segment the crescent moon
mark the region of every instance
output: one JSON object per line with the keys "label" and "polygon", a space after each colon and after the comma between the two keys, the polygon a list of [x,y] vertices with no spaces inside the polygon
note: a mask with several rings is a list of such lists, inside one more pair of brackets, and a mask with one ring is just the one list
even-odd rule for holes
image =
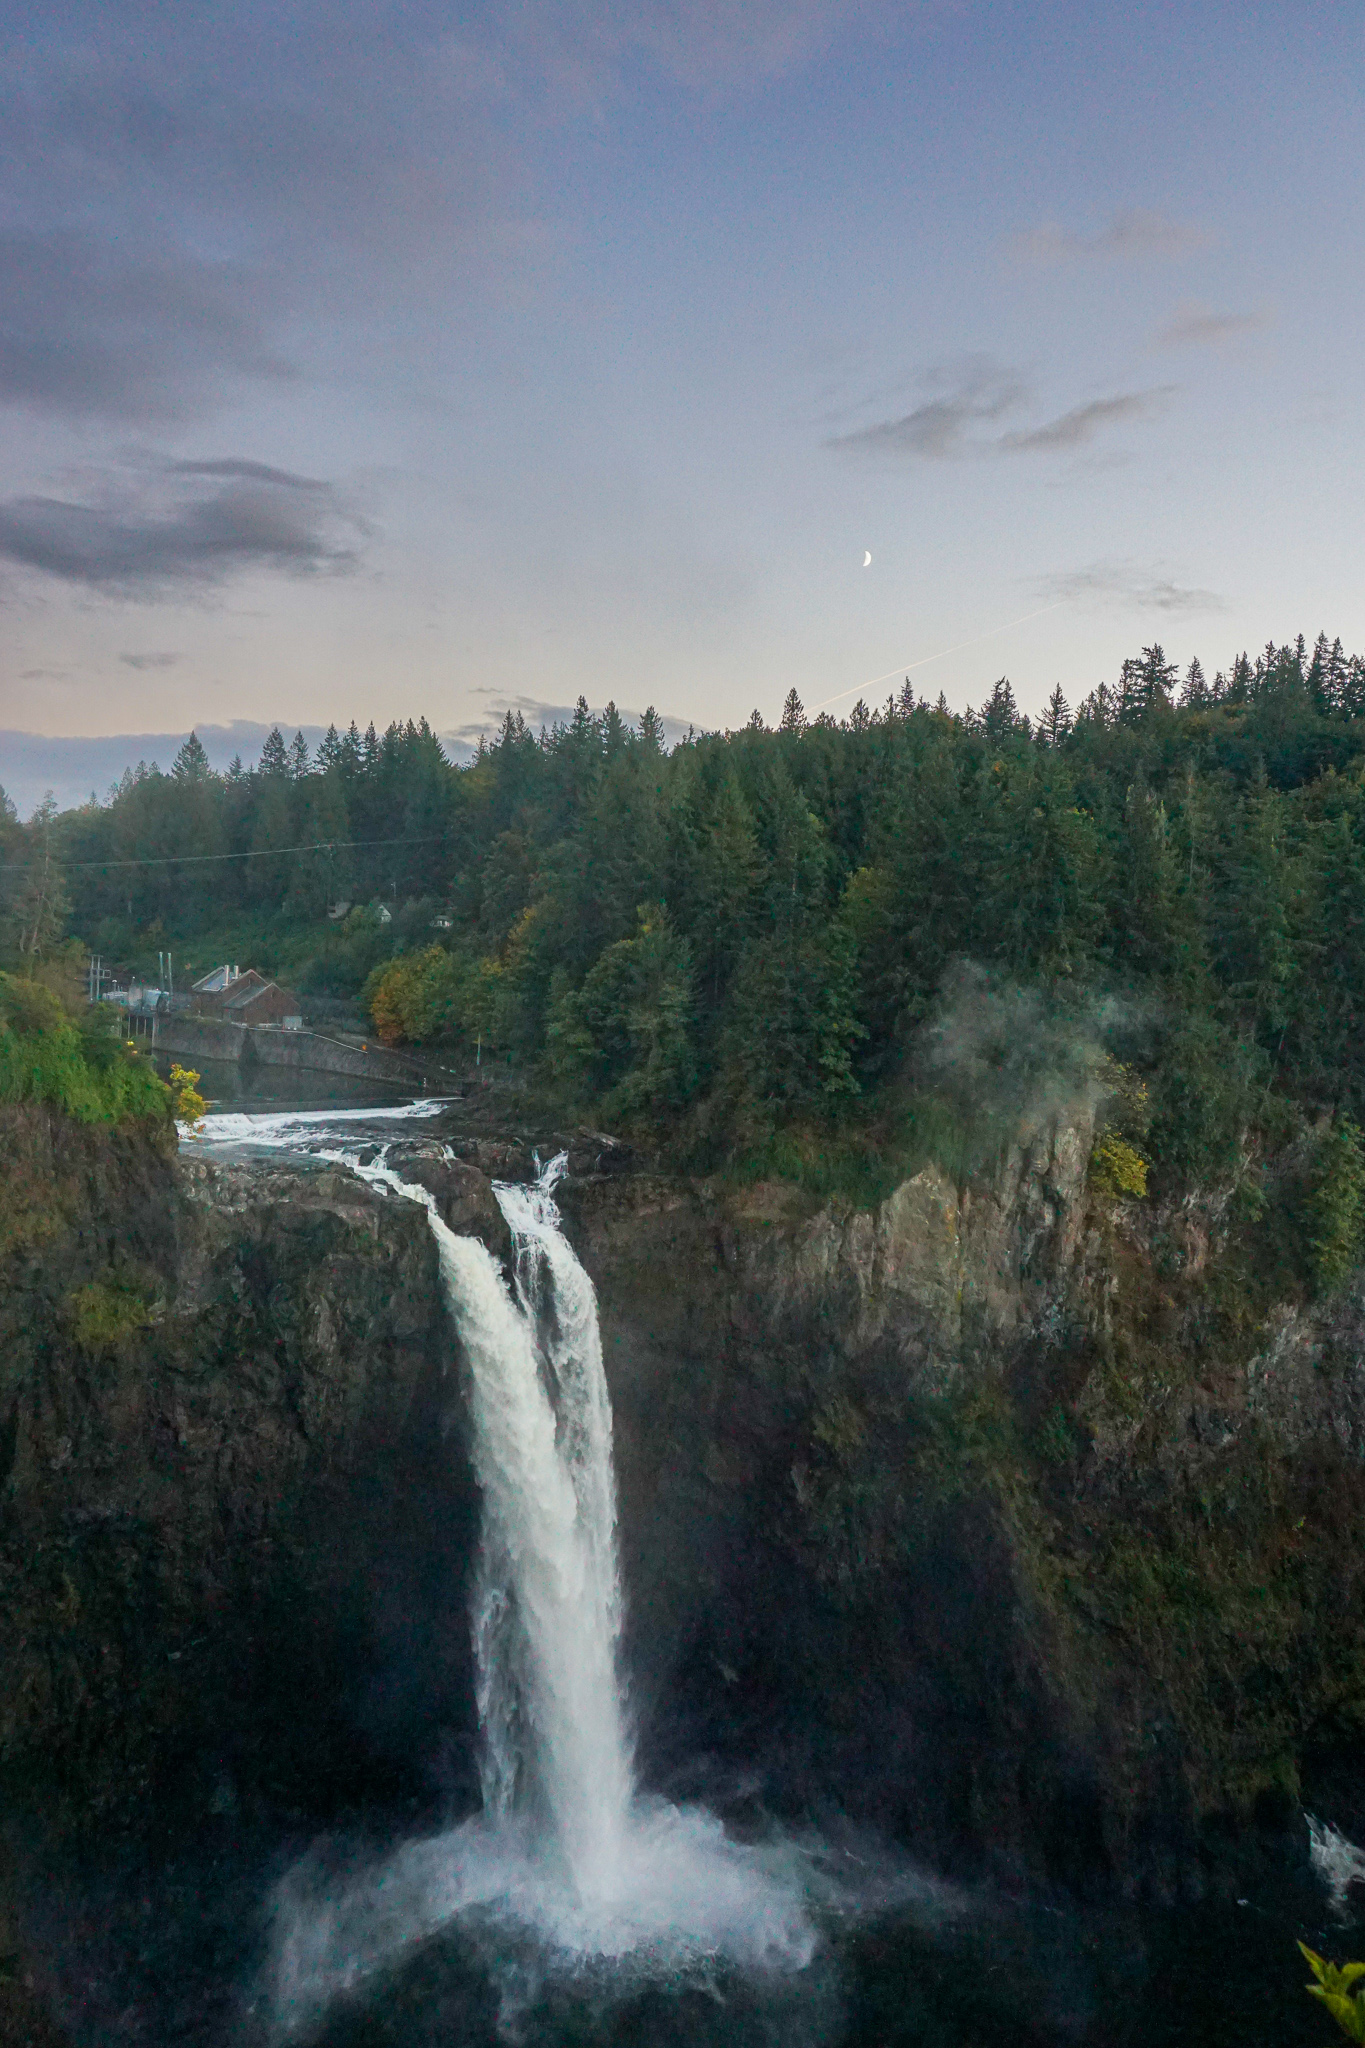
{"label": "crescent moon", "polygon": [[872,560],[871,552],[865,550],[863,566],[866,567],[870,565]]}

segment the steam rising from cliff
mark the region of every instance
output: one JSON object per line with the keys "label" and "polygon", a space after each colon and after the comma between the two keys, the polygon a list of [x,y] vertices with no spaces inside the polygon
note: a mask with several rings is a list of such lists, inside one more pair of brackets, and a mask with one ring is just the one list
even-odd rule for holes
{"label": "steam rising from cliff", "polygon": [[949,1163],[964,1173],[987,1163],[1012,1143],[1026,1143],[1055,1121],[1092,1117],[1115,1091],[1114,1054],[1146,1021],[1128,1003],[1083,989],[1046,991],[1011,984],[969,960],[950,966],[933,1013],[921,1031],[912,1064],[920,1119],[930,1133],[933,1149],[957,1154]]}

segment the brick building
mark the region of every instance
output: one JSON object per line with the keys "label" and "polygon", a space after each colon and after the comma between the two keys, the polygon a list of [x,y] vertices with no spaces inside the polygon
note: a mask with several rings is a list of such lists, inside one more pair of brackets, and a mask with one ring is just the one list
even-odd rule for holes
{"label": "brick building", "polygon": [[237,1023],[299,1030],[302,1026],[301,1006],[295,994],[249,968],[243,972],[237,966],[224,964],[194,983],[191,992],[194,1013]]}

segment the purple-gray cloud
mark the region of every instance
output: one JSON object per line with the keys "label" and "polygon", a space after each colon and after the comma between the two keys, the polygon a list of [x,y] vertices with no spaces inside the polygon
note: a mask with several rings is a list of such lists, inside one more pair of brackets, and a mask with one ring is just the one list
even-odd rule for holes
{"label": "purple-gray cloud", "polygon": [[97,504],[29,494],[0,502],[0,560],[70,582],[125,595],[149,595],[171,588],[210,585],[239,570],[262,568],[292,575],[341,574],[355,567],[361,523],[339,503],[331,487],[261,465],[231,461],[174,466],[169,474],[204,478],[204,488],[163,489],[155,477],[119,480]]}
{"label": "purple-gray cloud", "polygon": [[1014,236],[1009,245],[1012,253],[1021,260],[1038,263],[1094,258],[1141,258],[1151,256],[1180,256],[1208,244],[1208,232],[1190,223],[1178,221],[1156,210],[1138,208],[1119,211],[1104,226],[1087,234],[1048,221]]}
{"label": "purple-gray cloud", "polygon": [[1123,420],[1148,418],[1177,388],[1168,386],[1151,390],[1119,394],[1085,403],[1034,429],[1010,432],[1000,437],[994,446],[1001,452],[1049,452],[1072,449],[1088,443],[1104,427]]}
{"label": "purple-gray cloud", "polygon": [[[1150,416],[1175,391],[1173,386],[1116,394],[1085,402],[1040,425],[993,434],[971,431],[1021,407],[1029,389],[1019,376],[981,358],[959,369],[952,387],[905,414],[834,438],[826,445],[850,453],[895,458],[946,460],[1011,454],[1062,452],[1084,446],[1111,424]],[[932,381],[943,382],[949,374],[941,370],[931,373]]]}
{"label": "purple-gray cloud", "polygon": [[1153,336],[1152,347],[1159,349],[1194,347],[1218,347],[1242,334],[1263,328],[1270,323],[1265,313],[1219,313],[1206,306],[1192,303],[1179,306],[1169,321]]}
{"label": "purple-gray cloud", "polygon": [[102,243],[84,231],[53,226],[0,233],[0,399],[46,412],[127,420],[174,419],[198,410],[212,394],[246,378],[278,381],[291,375],[288,364],[267,342],[251,301],[257,295],[241,267],[206,263],[184,251],[164,250],[155,256],[129,255],[117,242]]}
{"label": "purple-gray cloud", "polygon": [[1226,609],[1224,597],[1211,590],[1181,583],[1169,574],[1126,561],[1100,561],[1043,579],[1036,585],[1039,595],[1049,599],[1087,602],[1141,611],[1156,611],[1169,614],[1206,612]]}

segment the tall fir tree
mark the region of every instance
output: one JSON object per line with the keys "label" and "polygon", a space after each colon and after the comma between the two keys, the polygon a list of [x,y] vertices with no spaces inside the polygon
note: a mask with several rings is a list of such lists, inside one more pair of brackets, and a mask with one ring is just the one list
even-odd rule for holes
{"label": "tall fir tree", "polygon": [[1037,729],[1040,742],[1051,750],[1059,747],[1072,728],[1072,716],[1060,683],[1054,689],[1039,720]]}

